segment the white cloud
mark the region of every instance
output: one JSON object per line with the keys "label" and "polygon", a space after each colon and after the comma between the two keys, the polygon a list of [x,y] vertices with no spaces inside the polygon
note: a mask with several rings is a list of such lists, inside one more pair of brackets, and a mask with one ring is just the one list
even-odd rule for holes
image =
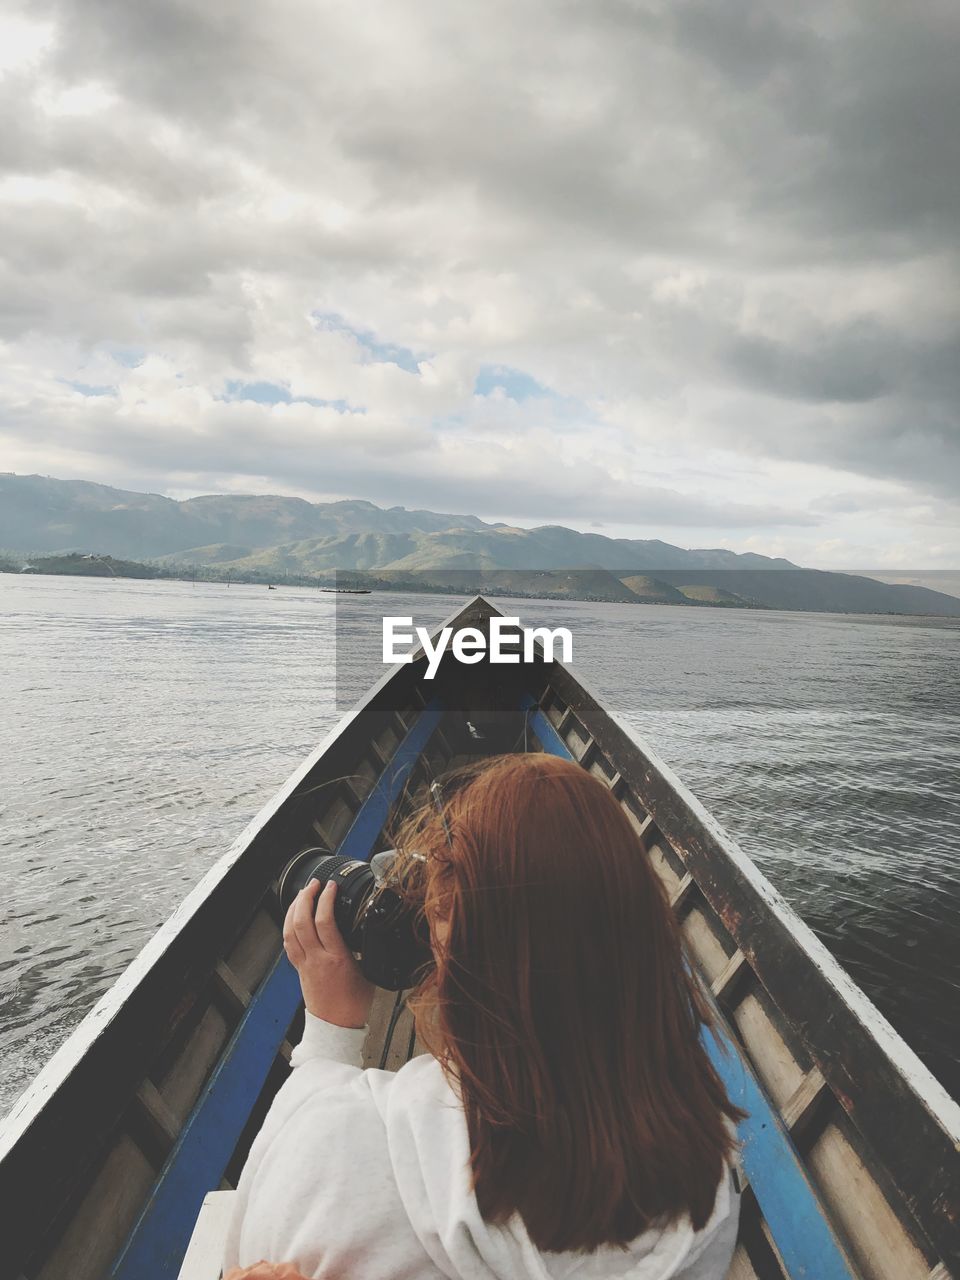
{"label": "white cloud", "polygon": [[54,32],[52,23],[34,21],[20,14],[0,14],[0,76],[33,68],[52,45]]}
{"label": "white cloud", "polygon": [[[746,0],[718,14],[706,1],[493,4],[484,11],[435,3],[338,8],[288,0],[276,4],[120,5],[110,0],[52,0],[0,28],[0,245],[0,427],[5,467],[139,485],[163,492],[259,489],[455,509],[526,523],[548,520],[702,545],[712,542],[826,564],[861,550],[940,564],[960,555],[958,376],[954,349],[960,328],[956,227],[959,18],[930,0],[902,12],[849,1],[792,11]],[[541,385],[546,395],[475,394],[477,376],[498,365]],[[230,387],[269,384],[293,404],[227,398]]]}

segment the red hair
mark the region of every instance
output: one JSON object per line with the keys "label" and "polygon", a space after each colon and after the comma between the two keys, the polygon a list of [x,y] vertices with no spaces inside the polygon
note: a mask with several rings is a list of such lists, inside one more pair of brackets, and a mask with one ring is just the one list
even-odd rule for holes
{"label": "red hair", "polygon": [[625,1245],[644,1230],[688,1214],[696,1230],[708,1220],[733,1141],[727,1119],[740,1119],[699,1040],[700,1027],[712,1018],[697,984],[685,966],[679,926],[656,873],[622,807],[603,783],[578,765],[545,753],[497,756],[447,777],[442,815],[430,804],[415,812],[398,835],[399,850],[424,854],[420,881],[423,910],[432,928],[443,918],[448,929],[442,946],[433,938],[437,961],[410,1000],[419,1032],[463,1097],[470,1140],[473,1184],[483,1218],[496,1224],[518,1211],[534,1244],[543,1251],[588,1250],[611,1243]]}

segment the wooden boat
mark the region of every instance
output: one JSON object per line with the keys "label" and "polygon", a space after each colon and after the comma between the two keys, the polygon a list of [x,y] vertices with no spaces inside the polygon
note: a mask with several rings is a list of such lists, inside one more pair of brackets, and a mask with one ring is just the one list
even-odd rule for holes
{"label": "wooden boat", "polygon": [[[216,1278],[222,1219],[250,1142],[284,1076],[301,1015],[297,979],[282,953],[275,878],[293,853],[317,840],[361,858],[379,850],[387,814],[420,786],[467,757],[507,750],[542,750],[571,756],[607,784],[629,815],[679,914],[690,955],[723,1018],[707,1045],[734,1098],[751,1113],[741,1127],[745,1190],[741,1235],[730,1276],[737,1280],[805,1277],[809,1280],[946,1280],[960,1264],[960,1109],[738,847],[649,748],[565,667],[540,656],[533,665],[464,666],[446,657],[434,682],[423,681],[423,659],[390,671],[309,757],[165,924],[49,1063],[9,1116],[0,1135],[0,1202],[4,1221],[0,1274],[26,1280],[163,1280]],[[409,1013],[385,991],[375,1005],[364,1061],[394,1070],[416,1051]],[[447,622],[484,628],[496,610],[479,596]]]}

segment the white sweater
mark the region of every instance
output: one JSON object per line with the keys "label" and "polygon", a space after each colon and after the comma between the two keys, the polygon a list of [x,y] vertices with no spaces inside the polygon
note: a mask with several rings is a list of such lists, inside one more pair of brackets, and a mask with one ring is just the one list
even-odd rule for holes
{"label": "white sweater", "polygon": [[423,1280],[442,1276],[455,1280],[613,1280],[722,1280],[728,1271],[736,1237],[740,1200],[731,1175],[725,1172],[709,1222],[697,1233],[685,1217],[665,1230],[642,1233],[626,1250],[605,1246],[594,1252],[541,1253],[531,1242],[519,1214],[500,1227],[484,1222],[469,1183],[469,1141],[463,1106],[432,1056],[415,1057],[396,1073],[359,1067],[365,1029],[339,1028],[308,1014],[303,1038],[291,1057],[293,1072],[277,1094],[241,1175],[224,1267],[253,1265],[257,1261],[292,1262],[313,1280]]}

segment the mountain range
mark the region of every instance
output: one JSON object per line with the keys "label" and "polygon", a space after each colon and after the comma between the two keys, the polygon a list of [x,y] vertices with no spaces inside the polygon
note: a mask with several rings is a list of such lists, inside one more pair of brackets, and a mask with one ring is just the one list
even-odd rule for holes
{"label": "mountain range", "polygon": [[552,524],[526,529],[469,515],[381,507],[360,499],[315,504],[299,498],[267,495],[211,495],[182,500],[118,489],[90,482],[0,472],[0,548],[34,555],[78,551],[180,567],[201,566],[238,574],[321,574],[333,571],[366,571],[393,585],[443,585],[456,590],[457,571],[471,571],[464,578],[493,593],[520,582],[516,594],[589,594],[591,598],[728,606],[960,616],[960,599],[921,586],[885,584],[867,577],[802,568],[786,560],[716,548],[684,549],[659,540],[612,538]]}

